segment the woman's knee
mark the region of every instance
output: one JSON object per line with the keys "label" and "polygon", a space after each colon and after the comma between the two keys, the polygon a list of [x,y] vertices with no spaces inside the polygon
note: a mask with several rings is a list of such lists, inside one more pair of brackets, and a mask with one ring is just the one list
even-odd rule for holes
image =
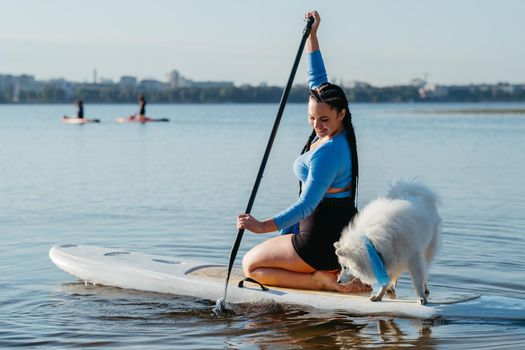
{"label": "woman's knee", "polygon": [[245,275],[245,276],[250,277],[251,272],[256,268],[255,265],[255,260],[254,256],[253,249],[252,249],[245,254],[242,260],[242,268]]}
{"label": "woman's knee", "polygon": [[272,264],[272,262],[275,258],[275,250],[277,250],[279,244],[274,240],[270,239],[259,244],[254,247],[247,252],[244,256],[242,260],[242,265],[243,271],[246,276],[250,277],[255,269],[262,267],[270,267]]}
{"label": "woman's knee", "polygon": [[254,247],[245,254],[242,260],[242,266],[244,274],[249,277],[253,274],[254,270],[263,267],[280,267],[285,269],[290,260],[293,249],[289,237],[283,236],[278,236],[263,242],[260,244]]}

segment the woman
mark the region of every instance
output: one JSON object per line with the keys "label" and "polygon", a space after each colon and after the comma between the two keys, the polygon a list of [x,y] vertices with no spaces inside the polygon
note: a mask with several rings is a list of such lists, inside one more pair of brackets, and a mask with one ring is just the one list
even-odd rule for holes
{"label": "woman", "polygon": [[141,94],[139,97],[139,108],[140,106],[139,114],[139,118],[145,118],[146,113],[145,109],[146,105],[146,102],[144,94]]}
{"label": "woman", "polygon": [[342,229],[348,224],[356,213],[355,201],[357,188],[358,166],[355,136],[347,100],[341,88],[328,82],[316,35],[320,22],[320,15],[314,11],[306,13],[305,17],[314,16],[314,22],[306,45],[309,62],[309,79],[310,89],[308,109],[309,122],[313,130],[301,154],[294,163],[294,171],[300,180],[302,192],[297,202],[273,218],[261,222],[248,214],[240,214],[237,219],[237,227],[247,229],[256,233],[263,233],[290,228],[299,222],[299,232],[295,234],[287,234],[272,238],[251,249],[243,258],[243,268],[245,275],[265,284],[294,288],[351,292],[371,290],[370,286],[364,284],[357,280],[348,285],[342,285],[337,282],[337,271],[339,267],[333,243],[339,240]]}
{"label": "woman", "polygon": [[84,118],[84,113],[83,100],[78,100],[76,101],[77,109],[77,118],[82,119]]}
{"label": "woman", "polygon": [[138,114],[132,115],[128,118],[128,119],[132,121],[135,120],[142,121],[140,122],[146,121],[146,112],[145,108],[146,106],[146,102],[144,94],[141,94],[138,96],[139,110]]}

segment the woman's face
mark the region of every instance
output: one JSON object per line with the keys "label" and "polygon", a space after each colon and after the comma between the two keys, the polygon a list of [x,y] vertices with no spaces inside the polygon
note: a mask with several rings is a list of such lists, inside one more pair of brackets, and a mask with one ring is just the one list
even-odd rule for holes
{"label": "woman's face", "polygon": [[308,117],[309,123],[315,131],[318,138],[328,137],[332,137],[342,131],[344,127],[343,126],[342,121],[345,115],[345,110],[340,111],[339,113],[328,104],[320,102],[310,99],[308,106]]}

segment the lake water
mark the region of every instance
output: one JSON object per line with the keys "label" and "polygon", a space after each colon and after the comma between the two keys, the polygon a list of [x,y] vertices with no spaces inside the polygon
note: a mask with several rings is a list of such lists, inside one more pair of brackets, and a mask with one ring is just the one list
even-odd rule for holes
{"label": "lake water", "polygon": [[[0,347],[37,346],[62,348],[89,347],[219,349],[300,349],[413,346],[419,348],[525,348],[525,326],[524,322],[471,319],[424,321],[386,317],[357,317],[284,305],[246,307],[230,317],[219,319],[211,316],[210,302],[189,298],[84,285],[54,266],[48,257],[48,248],[57,243],[89,244],[226,264],[236,233],[234,217],[245,209],[277,109],[276,105],[221,105],[152,105],[148,110],[150,116],[171,118],[171,122],[145,125],[115,124],[114,117],[132,114],[136,105],[85,105],[86,116],[102,119],[101,124],[69,125],[60,123],[61,115],[75,113],[73,105],[0,105],[0,297]],[[444,238],[443,245],[431,269],[430,285],[458,287],[483,294],[525,298],[525,185],[525,113],[501,113],[501,109],[525,109],[525,104],[358,104],[351,106],[361,160],[359,207],[383,193],[388,182],[397,177],[419,177],[441,195]],[[287,106],[253,210],[255,217],[266,218],[287,207],[297,197],[298,185],[290,167],[310,132],[306,122],[306,103]],[[246,232],[237,261],[252,246],[273,234],[257,236]],[[488,113],[460,113],[466,109],[494,109]]]}

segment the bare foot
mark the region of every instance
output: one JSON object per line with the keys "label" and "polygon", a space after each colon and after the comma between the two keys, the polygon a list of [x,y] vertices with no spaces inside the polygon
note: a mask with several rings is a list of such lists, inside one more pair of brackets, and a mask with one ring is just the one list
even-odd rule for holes
{"label": "bare foot", "polygon": [[355,279],[349,283],[345,284],[341,284],[337,282],[338,271],[314,271],[313,278],[320,284],[320,289],[324,290],[340,292],[346,293],[353,292],[365,292],[373,290],[370,286],[363,283],[359,280]]}
{"label": "bare foot", "polygon": [[351,282],[348,283],[343,285],[344,287],[349,289],[348,292],[368,292],[372,291],[372,287],[369,285],[364,283],[360,280],[358,278],[354,278]]}

